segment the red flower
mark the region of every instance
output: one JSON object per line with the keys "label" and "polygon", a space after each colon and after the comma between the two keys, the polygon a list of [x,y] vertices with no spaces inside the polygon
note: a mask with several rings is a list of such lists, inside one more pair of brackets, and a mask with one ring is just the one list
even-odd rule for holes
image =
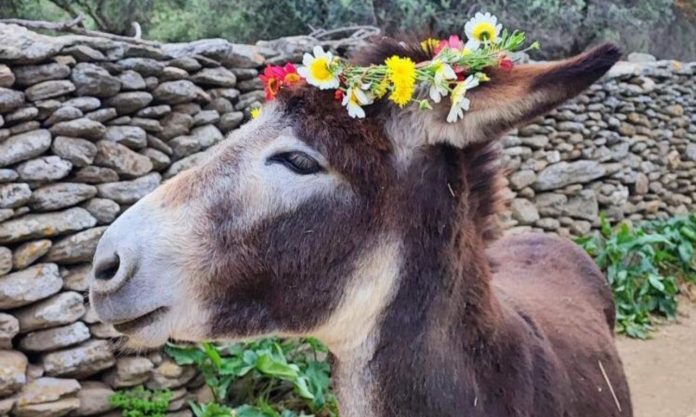
{"label": "red flower", "polygon": [[504,56],[499,62],[499,66],[504,70],[511,70],[514,66],[514,64],[512,60],[506,56]]}
{"label": "red flower", "polygon": [[301,81],[301,77],[297,73],[295,66],[289,63],[282,67],[278,66],[268,65],[265,69],[263,74],[259,77],[263,82],[266,100],[273,100],[281,88],[295,84]]}
{"label": "red flower", "polygon": [[340,102],[342,101],[344,96],[344,92],[342,90],[338,89],[336,91],[335,89],[334,98],[335,100]]}
{"label": "red flower", "polygon": [[439,44],[437,46],[434,51],[436,56],[440,51],[446,47],[448,47],[452,49],[457,50],[461,49],[463,46],[461,39],[456,35],[451,35],[448,39],[444,40],[440,40]]}

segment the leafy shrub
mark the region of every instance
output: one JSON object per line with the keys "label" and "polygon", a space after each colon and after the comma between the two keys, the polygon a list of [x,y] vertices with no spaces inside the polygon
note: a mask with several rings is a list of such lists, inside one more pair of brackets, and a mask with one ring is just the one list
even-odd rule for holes
{"label": "leafy shrub", "polygon": [[323,417],[337,416],[336,399],[330,391],[330,368],[324,359],[327,352],[326,348],[314,339],[294,340],[282,340],[274,338],[268,338],[246,343],[219,345],[204,343],[199,346],[168,345],[165,350],[179,365],[195,365],[201,372],[214,395],[216,402],[207,404],[192,404],[192,408],[197,417],[215,417],[228,416],[231,411],[226,404],[234,408],[237,417],[291,417],[303,413]]}
{"label": "leafy shrub", "polygon": [[151,391],[140,386],[132,389],[119,391],[110,397],[110,402],[113,406],[121,411],[123,417],[164,417],[167,411],[172,395],[170,391]]}
{"label": "leafy shrub", "polygon": [[696,283],[696,262],[694,256],[694,246],[696,242],[696,213],[686,217],[679,217],[664,221],[646,222],[633,227],[623,222],[613,228],[603,216],[601,223],[601,233],[576,240],[596,261],[598,265],[605,273],[615,296],[617,319],[617,330],[632,337],[646,338],[652,327],[654,313],[671,318],[675,317],[677,306],[676,296],[681,282]]}

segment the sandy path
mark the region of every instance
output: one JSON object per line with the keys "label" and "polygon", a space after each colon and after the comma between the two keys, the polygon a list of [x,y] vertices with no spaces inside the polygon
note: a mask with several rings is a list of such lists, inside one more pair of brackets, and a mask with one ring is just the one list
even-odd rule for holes
{"label": "sandy path", "polygon": [[633,399],[635,417],[696,417],[696,303],[683,300],[680,306],[681,312],[677,323],[659,326],[652,339],[647,341],[642,341],[619,337],[618,345],[628,377]]}

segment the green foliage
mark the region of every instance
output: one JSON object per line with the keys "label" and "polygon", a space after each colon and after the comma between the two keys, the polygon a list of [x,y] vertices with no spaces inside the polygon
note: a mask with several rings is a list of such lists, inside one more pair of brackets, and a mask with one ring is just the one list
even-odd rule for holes
{"label": "green foliage", "polygon": [[123,417],[164,417],[167,411],[172,395],[170,391],[151,391],[140,386],[132,389],[119,391],[112,395],[109,400],[113,406],[121,411]]}
{"label": "green foliage", "polygon": [[201,372],[215,397],[215,403],[203,404],[192,404],[192,408],[197,417],[218,417],[229,414],[231,408],[221,404],[229,404],[239,417],[289,417],[304,413],[320,416],[336,416],[336,399],[330,391],[330,367],[323,359],[326,355],[326,348],[314,339],[296,340],[283,340],[268,338],[246,343],[226,345],[204,343],[199,346],[171,345],[166,346],[166,351],[179,365],[195,365]]}
{"label": "green foliage", "polygon": [[655,221],[643,223],[634,227],[622,223],[612,228],[602,216],[601,233],[596,235],[578,239],[577,242],[594,258],[601,269],[605,272],[615,296],[617,318],[617,330],[632,337],[646,338],[653,325],[653,314],[659,314],[671,318],[675,317],[677,306],[677,296],[680,282],[696,283],[696,260],[694,256],[694,245],[696,245],[696,213],[686,217],[679,217],[664,221]]}

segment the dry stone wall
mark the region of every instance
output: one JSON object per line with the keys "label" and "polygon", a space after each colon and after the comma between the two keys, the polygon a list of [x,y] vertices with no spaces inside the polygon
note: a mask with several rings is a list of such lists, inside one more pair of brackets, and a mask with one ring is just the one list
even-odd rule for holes
{"label": "dry stone wall", "polygon": [[[85,301],[91,259],[100,235],[118,215],[165,180],[199,161],[203,152],[248,119],[248,111],[263,99],[257,71],[265,62],[281,62],[287,57],[299,58],[297,44],[286,40],[248,45],[234,45],[222,40],[205,40],[185,44],[145,45],[78,36],[48,37],[18,27],[0,24],[0,416],[43,417],[113,415],[107,400],[114,390],[141,384],[173,390],[171,417],[190,417],[185,405],[188,399],[207,395],[201,379],[192,368],[178,366],[158,350],[135,356],[112,327],[98,322]],[[669,62],[628,63],[617,65],[609,76],[576,100],[506,137],[502,144],[509,176],[510,211],[502,219],[511,231],[538,229],[565,234],[584,234],[596,227],[599,210],[614,218],[651,219],[694,210],[696,198],[696,66]]]}

